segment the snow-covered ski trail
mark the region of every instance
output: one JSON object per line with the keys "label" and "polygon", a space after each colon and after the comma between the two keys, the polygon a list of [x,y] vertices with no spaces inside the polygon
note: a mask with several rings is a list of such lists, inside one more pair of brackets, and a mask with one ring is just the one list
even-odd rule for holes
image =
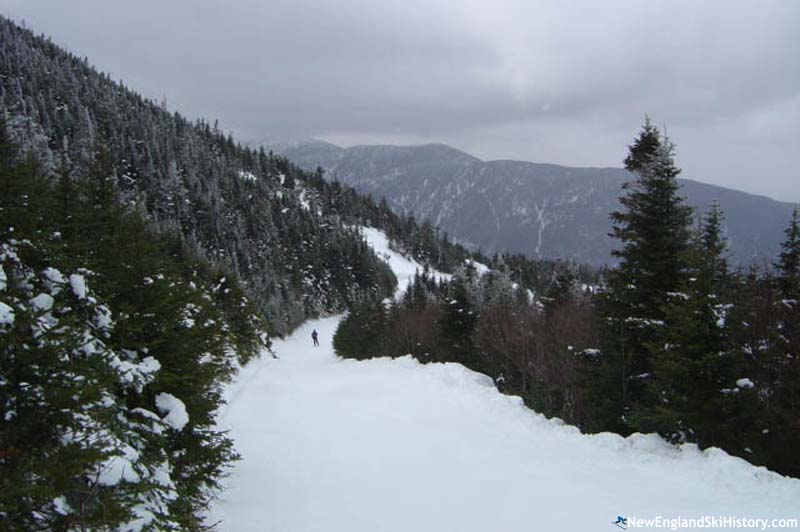
{"label": "snow-covered ski trail", "polygon": [[[243,459],[236,465],[221,499],[210,511],[223,532],[440,532],[557,530],[561,531],[612,530],[617,515],[644,517],[738,516],[751,518],[800,517],[800,481],[782,477],[713,449],[703,453],[688,445],[678,450],[654,436],[581,435],[577,429],[546,419],[524,407],[519,399],[498,394],[490,379],[455,364],[422,365],[410,358],[357,361],[336,359],[331,342],[339,317],[312,321],[273,346],[280,359],[263,358],[246,368],[229,393],[230,404],[221,414],[221,426],[229,428]],[[321,347],[312,347],[311,329],[319,331]]]}

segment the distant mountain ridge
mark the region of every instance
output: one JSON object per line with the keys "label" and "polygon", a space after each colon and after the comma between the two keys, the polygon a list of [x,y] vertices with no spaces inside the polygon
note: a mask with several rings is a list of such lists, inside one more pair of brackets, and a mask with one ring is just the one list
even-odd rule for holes
{"label": "distant mountain ridge", "polygon": [[[429,220],[450,233],[459,242],[488,252],[503,251],[521,252],[535,258],[570,259],[595,265],[602,265],[611,262],[610,252],[616,243],[608,234],[611,230],[610,213],[618,208],[623,183],[631,179],[631,175],[622,168],[576,168],[557,165],[507,160],[485,161],[441,143],[417,146],[358,146],[343,148],[327,142],[315,140],[286,146],[275,145],[271,148],[305,169],[324,168],[328,180],[336,180],[376,197],[385,197],[391,207]],[[776,256],[794,205],[739,191],[682,178],[683,193],[692,206],[703,211],[716,200],[725,211],[731,262],[746,265],[754,261],[771,263]]]}

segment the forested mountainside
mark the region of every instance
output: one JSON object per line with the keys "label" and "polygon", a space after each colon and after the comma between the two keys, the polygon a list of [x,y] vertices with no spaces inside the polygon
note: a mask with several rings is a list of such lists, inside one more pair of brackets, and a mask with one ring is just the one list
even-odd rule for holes
{"label": "forested mountainside", "polygon": [[393,276],[346,224],[360,219],[358,197],[309,177],[284,159],[239,146],[230,136],[202,121],[194,123],[170,113],[93,69],[85,59],[80,59],[4,19],[0,23],[0,60],[2,64],[0,103],[11,139],[42,162],[44,173],[50,174],[62,166],[79,178],[83,177],[98,146],[108,151],[122,200],[146,213],[159,229],[176,229],[199,255],[215,263],[225,264],[245,287],[247,293],[274,331],[281,334],[311,315],[342,310],[355,301],[382,298],[394,284]]}
{"label": "forested mountainside", "polygon": [[[357,146],[345,149],[326,142],[311,141],[274,149],[304,168],[323,167],[327,177],[355,187],[361,192],[385,197],[391,207],[431,221],[446,230],[459,241],[487,252],[501,250],[522,253],[534,258],[571,259],[599,266],[609,263],[613,240],[608,234],[610,230],[609,214],[617,208],[620,186],[633,177],[622,168],[573,168],[556,165],[513,161],[485,161],[444,145],[410,146]],[[771,260],[779,250],[781,231],[791,213],[792,205],[730,189],[681,179],[682,192],[689,204],[701,211],[717,200],[727,216],[725,230],[729,241],[731,262],[748,265],[755,260]],[[475,212],[485,213],[477,218]]]}
{"label": "forested mountainside", "polygon": [[[108,151],[122,200],[146,214],[156,227],[177,230],[198,255],[216,264],[224,264],[237,277],[273,332],[282,334],[312,315],[343,310],[356,303],[383,299],[395,283],[391,273],[356,234],[355,225],[380,227],[407,253],[442,270],[452,270],[471,255],[460,246],[453,244],[430,223],[417,224],[412,216],[396,216],[386,202],[377,203],[346,186],[328,182],[318,173],[305,172],[284,158],[262,150],[242,147],[230,136],[202,120],[192,123],[176,113],[171,113],[93,69],[86,59],[75,57],[47,40],[2,18],[0,22],[0,52],[2,64],[0,102],[11,140],[42,162],[44,173],[52,174],[62,166],[81,178],[99,145]],[[549,262],[532,262],[517,254],[503,257],[521,284],[540,292],[553,281],[556,269],[575,268],[582,279],[591,280],[596,274],[583,267]]]}

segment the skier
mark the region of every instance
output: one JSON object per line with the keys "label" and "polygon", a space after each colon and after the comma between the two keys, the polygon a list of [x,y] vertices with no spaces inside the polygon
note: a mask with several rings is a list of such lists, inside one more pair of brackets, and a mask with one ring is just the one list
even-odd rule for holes
{"label": "skier", "polygon": [[319,346],[318,335],[317,331],[315,330],[313,330],[311,334],[311,336],[313,341],[313,345],[315,346]]}

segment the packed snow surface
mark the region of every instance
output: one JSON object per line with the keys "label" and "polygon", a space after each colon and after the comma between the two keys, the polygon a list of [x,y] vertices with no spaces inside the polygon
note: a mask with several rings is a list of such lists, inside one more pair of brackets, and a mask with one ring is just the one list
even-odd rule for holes
{"label": "packed snow surface", "polygon": [[[358,361],[337,359],[330,343],[340,318],[333,317],[307,323],[288,338],[274,343],[279,360],[266,356],[244,368],[237,381],[225,391],[229,404],[220,413],[220,426],[229,430],[243,459],[237,462],[221,499],[211,508],[210,522],[220,521],[221,532],[464,532],[553,530],[564,531],[613,530],[615,517],[686,517],[731,515],[752,518],[800,518],[800,481],[779,476],[715,449],[701,452],[694,446],[673,447],[654,435],[636,435],[626,438],[611,434],[583,435],[575,428],[543,417],[523,406],[519,398],[500,395],[489,378],[456,364],[421,364],[411,358]],[[321,347],[312,347],[311,330],[318,330]]]}

